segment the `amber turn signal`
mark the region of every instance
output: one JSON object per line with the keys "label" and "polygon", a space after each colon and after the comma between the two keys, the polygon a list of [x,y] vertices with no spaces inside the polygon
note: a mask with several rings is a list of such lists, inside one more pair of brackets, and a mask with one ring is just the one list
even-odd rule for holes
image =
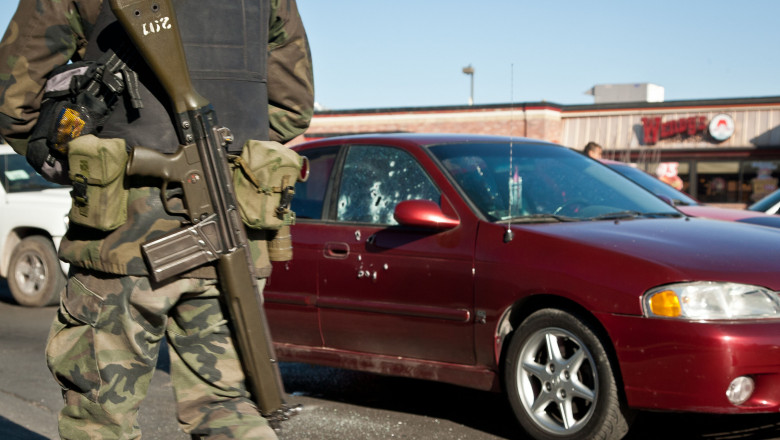
{"label": "amber turn signal", "polygon": [[677,294],[671,290],[664,290],[653,295],[649,300],[650,312],[655,315],[666,317],[677,317],[681,316],[681,306]]}

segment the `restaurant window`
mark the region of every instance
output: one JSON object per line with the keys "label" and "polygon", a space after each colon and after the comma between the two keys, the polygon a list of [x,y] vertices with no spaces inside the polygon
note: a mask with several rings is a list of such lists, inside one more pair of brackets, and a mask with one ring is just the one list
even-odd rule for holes
{"label": "restaurant window", "polygon": [[676,162],[668,161],[637,163],[638,167],[668,184],[681,190],[701,202],[712,204],[724,204],[728,207],[743,208],[752,204],[780,187],[780,159],[747,159],[738,161],[693,160]]}
{"label": "restaurant window", "polygon": [[691,164],[688,162],[653,162],[645,164],[642,169],[666,183],[681,191],[691,194],[690,181],[690,174]]}
{"label": "restaurant window", "polygon": [[698,200],[704,203],[743,203],[741,199],[743,192],[740,183],[740,162],[736,161],[700,161],[696,163],[697,182],[696,183],[696,195]]}
{"label": "restaurant window", "polygon": [[766,160],[747,160],[742,163],[742,196],[740,201],[747,205],[754,203],[778,188],[778,177],[780,177],[780,161]]}

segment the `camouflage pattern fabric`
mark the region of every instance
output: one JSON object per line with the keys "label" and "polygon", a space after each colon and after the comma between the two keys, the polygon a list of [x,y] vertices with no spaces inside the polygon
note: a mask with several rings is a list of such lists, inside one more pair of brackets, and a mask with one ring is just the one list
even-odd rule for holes
{"label": "camouflage pattern fabric", "polygon": [[[248,397],[241,368],[221,306],[213,267],[199,268],[179,280],[151,286],[140,250],[140,244],[180,227],[180,218],[166,214],[154,182],[132,182],[129,193],[127,222],[113,231],[105,232],[72,223],[60,248],[60,257],[71,264],[72,274],[47,344],[47,363],[63,390],[65,405],[60,414],[60,436],[65,439],[140,439],[136,416],[155,368],[160,345],[165,337],[171,348],[171,376],[176,393],[178,415],[183,430],[195,438],[222,439],[273,439],[277,437]],[[82,58],[104,0],[22,0],[0,44],[0,134],[19,154],[26,154],[28,138],[38,118],[45,79],[54,68]],[[269,108],[272,139],[284,143],[301,134],[308,127],[313,111],[313,86],[311,60],[306,35],[294,0],[271,0],[268,71]],[[257,277],[266,277],[270,274],[265,231],[255,231],[248,234]],[[260,292],[265,281],[259,280]]]}
{"label": "camouflage pattern fabric", "polygon": [[[43,87],[47,76],[54,68],[83,58],[89,36],[98,16],[103,0],[22,0],[0,44],[0,134],[19,154],[25,154],[30,133],[38,118]],[[311,56],[305,31],[294,0],[271,0],[271,20],[269,24],[268,85],[271,140],[285,143],[303,133],[309,125],[313,112],[314,89]]]}
{"label": "camouflage pattern fabric", "polygon": [[63,389],[65,405],[60,414],[60,434],[62,439],[138,439],[142,434],[135,418],[154,372],[161,343],[166,339],[170,347],[171,375],[181,429],[195,438],[220,439],[277,439],[275,433],[257,410],[244,386],[244,377],[218,297],[220,292],[214,280],[184,279],[152,286],[146,277],[119,276],[74,270],[71,276],[57,316],[52,326],[46,350],[47,361],[54,376]]}
{"label": "camouflage pattern fabric", "polygon": [[63,0],[40,0],[36,1],[22,0],[0,43],[0,134],[19,154],[25,154],[30,133],[38,117],[43,87],[47,76],[54,68],[65,64],[70,60],[79,60],[83,57],[87,42],[87,36],[97,17],[102,2],[97,0],[89,1]]}
{"label": "camouflage pattern fabric", "polygon": [[[21,2],[0,44],[0,74],[0,134],[20,154],[25,154],[30,133],[38,117],[45,77],[56,67],[83,57],[87,42],[100,10],[102,0],[37,0]],[[271,21],[269,29],[268,82],[271,139],[284,143],[303,133],[308,126],[313,112],[313,83],[311,57],[305,31],[294,0],[271,0]],[[146,275],[147,271],[140,254],[140,243],[179,227],[179,219],[165,214],[153,188],[142,187],[131,191],[128,213],[129,221],[117,230],[107,233],[73,225],[64,240],[60,257],[72,265],[117,274]],[[250,234],[250,249],[256,264],[255,274],[261,278],[271,274],[263,232]],[[213,268],[205,268],[188,275],[199,277],[214,276]]]}
{"label": "camouflage pattern fabric", "polygon": [[287,0],[271,0],[271,21],[269,29],[268,62],[268,84],[270,140],[284,143],[303,133],[308,127],[313,116],[314,94],[313,68],[309,45],[296,2]]}

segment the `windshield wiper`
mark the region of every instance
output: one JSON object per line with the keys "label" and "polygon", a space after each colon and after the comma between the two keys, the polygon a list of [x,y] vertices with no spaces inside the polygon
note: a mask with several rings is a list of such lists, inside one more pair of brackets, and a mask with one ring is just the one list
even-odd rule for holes
{"label": "windshield wiper", "polygon": [[645,213],[637,211],[626,210],[599,215],[594,217],[584,218],[579,218],[550,214],[541,213],[515,217],[508,219],[503,219],[496,222],[500,224],[515,223],[544,223],[567,222],[613,220],[632,219],[641,217],[646,218],[671,217],[682,217],[683,215],[677,212],[665,212]]}
{"label": "windshield wiper", "polygon": [[634,218],[644,215],[640,212],[627,210],[628,211],[621,211],[603,214],[594,217],[588,218],[591,220],[608,220],[625,219]]}
{"label": "windshield wiper", "polygon": [[645,213],[637,211],[628,210],[626,211],[621,211],[599,215],[588,219],[591,220],[608,220],[631,219],[640,217],[647,218],[670,217],[682,217],[682,214],[675,212],[665,212]]}
{"label": "windshield wiper", "polygon": [[501,220],[497,223],[531,223],[554,222],[572,222],[581,221],[582,219],[552,214],[545,214],[535,214],[520,216]]}
{"label": "windshield wiper", "polygon": [[679,212],[656,212],[654,213],[644,213],[643,216],[647,217],[651,217],[655,218],[660,217],[666,217],[679,218],[684,216],[685,215]]}

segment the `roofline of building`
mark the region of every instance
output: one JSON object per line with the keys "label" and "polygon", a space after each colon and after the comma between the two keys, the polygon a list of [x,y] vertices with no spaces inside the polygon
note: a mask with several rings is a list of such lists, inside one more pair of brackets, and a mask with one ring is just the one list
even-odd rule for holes
{"label": "roofline of building", "polygon": [[659,102],[629,102],[594,104],[584,104],[564,105],[545,101],[535,102],[501,103],[494,104],[472,105],[435,106],[423,107],[399,107],[381,108],[315,111],[315,116],[371,115],[380,114],[407,113],[426,113],[457,112],[506,109],[510,108],[528,110],[551,109],[567,112],[610,110],[652,109],[698,107],[758,106],[769,105],[780,105],[780,96],[770,96],[766,97],[728,98],[667,101]]}
{"label": "roofline of building", "polygon": [[368,115],[378,114],[407,113],[430,113],[476,111],[484,110],[505,109],[515,108],[516,109],[542,109],[546,108],[561,109],[562,105],[544,101],[539,102],[517,103],[506,103],[475,105],[428,106],[426,107],[399,107],[379,108],[357,109],[335,110],[325,110],[315,111],[314,114],[318,116]]}
{"label": "roofline of building", "polygon": [[610,103],[583,105],[566,105],[560,107],[564,111],[579,111],[612,110],[647,109],[670,108],[685,108],[746,106],[780,105],[780,96],[770,96],[766,97],[730,98],[683,100],[656,102],[638,102]]}

